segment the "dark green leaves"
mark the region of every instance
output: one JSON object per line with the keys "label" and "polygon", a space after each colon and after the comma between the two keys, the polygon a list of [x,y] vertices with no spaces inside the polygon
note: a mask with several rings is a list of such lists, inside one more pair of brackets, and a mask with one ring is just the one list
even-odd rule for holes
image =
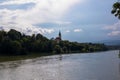
{"label": "dark green leaves", "polygon": [[119,20],[120,18],[120,2],[117,2],[113,4],[113,8],[111,12],[111,13],[115,15],[116,18],[117,16]]}

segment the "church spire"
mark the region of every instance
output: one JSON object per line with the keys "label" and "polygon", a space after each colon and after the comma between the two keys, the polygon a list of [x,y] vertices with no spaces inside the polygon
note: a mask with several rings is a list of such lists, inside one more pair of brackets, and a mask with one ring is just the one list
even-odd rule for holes
{"label": "church spire", "polygon": [[59,32],[58,37],[56,37],[55,41],[58,43],[62,40],[61,35],[60,29]]}
{"label": "church spire", "polygon": [[59,37],[61,40],[61,31],[59,29]]}

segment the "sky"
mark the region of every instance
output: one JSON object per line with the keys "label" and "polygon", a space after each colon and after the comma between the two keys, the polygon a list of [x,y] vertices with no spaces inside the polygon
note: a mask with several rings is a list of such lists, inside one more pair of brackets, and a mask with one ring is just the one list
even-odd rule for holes
{"label": "sky", "polygon": [[117,0],[71,0],[0,0],[0,30],[3,30],[8,31],[11,29],[15,29],[19,31],[28,35],[41,33],[43,35],[50,39],[54,37],[58,36],[59,31],[61,31],[63,41],[64,40],[74,41],[81,42],[89,42],[107,40],[120,40],[120,21],[112,14],[111,13],[113,2],[114,4]]}

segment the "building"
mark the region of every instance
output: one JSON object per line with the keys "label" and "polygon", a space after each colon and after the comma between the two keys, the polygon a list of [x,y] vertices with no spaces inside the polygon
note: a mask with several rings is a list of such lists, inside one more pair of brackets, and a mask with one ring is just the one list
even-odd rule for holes
{"label": "building", "polygon": [[58,44],[62,39],[60,30],[58,36],[58,37],[55,38],[55,40]]}

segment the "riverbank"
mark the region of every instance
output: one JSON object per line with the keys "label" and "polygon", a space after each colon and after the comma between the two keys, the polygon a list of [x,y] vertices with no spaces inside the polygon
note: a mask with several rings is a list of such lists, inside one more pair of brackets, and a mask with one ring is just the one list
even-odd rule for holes
{"label": "riverbank", "polygon": [[28,55],[14,55],[10,56],[6,55],[0,55],[0,62],[14,61],[19,60],[31,59],[39,57],[53,55],[49,53],[45,54],[46,53],[39,53],[41,54],[37,53],[32,53]]}
{"label": "riverbank", "polygon": [[[19,60],[32,59],[34,58],[46,56],[58,55],[60,54],[47,53],[31,53],[27,55],[0,55],[0,62],[14,61]],[[98,52],[98,51],[94,52],[90,52],[82,53],[78,52],[64,53],[60,53],[63,54],[79,54],[77,53],[81,54],[94,53]],[[103,52],[104,51],[99,51],[99,52]]]}

